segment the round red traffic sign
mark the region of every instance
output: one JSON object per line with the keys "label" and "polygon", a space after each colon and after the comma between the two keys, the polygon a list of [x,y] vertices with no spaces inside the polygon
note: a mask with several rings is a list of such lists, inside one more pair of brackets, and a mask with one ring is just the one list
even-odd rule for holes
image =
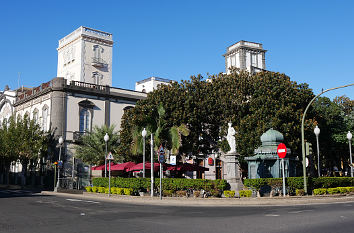
{"label": "round red traffic sign", "polygon": [[284,143],[280,143],[277,148],[277,153],[279,157],[280,158],[284,158],[286,157],[287,149]]}

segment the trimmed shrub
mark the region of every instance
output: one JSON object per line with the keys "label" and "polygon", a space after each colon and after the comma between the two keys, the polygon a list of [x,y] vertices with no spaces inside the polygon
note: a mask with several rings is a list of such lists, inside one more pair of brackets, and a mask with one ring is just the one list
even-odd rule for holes
{"label": "trimmed shrub", "polygon": [[213,189],[215,190],[211,190],[210,193],[213,197],[217,197],[220,198],[222,194],[222,192],[221,192],[217,189]]}
{"label": "trimmed shrub", "polygon": [[112,195],[113,194],[117,194],[117,188],[116,187],[112,187],[111,190]]}
{"label": "trimmed shrub", "polygon": [[240,190],[239,193],[240,197],[251,197],[252,195],[252,190]]}
{"label": "trimmed shrub", "polygon": [[133,189],[131,188],[124,188],[124,195],[133,195]]}
{"label": "trimmed shrub", "polygon": [[296,192],[296,196],[304,196],[305,194],[304,189],[296,189],[295,194]]}
{"label": "trimmed shrub", "polygon": [[235,191],[227,190],[224,191],[224,196],[228,198],[236,197],[235,196]]}
{"label": "trimmed shrub", "polygon": [[87,192],[92,192],[92,187],[90,186],[86,186],[85,188]]}
{"label": "trimmed shrub", "polygon": [[245,179],[244,181],[244,185],[249,188],[251,188],[258,192],[263,186],[267,185],[267,179],[261,178],[257,179]]}
{"label": "trimmed shrub", "polygon": [[[354,186],[354,178],[348,177],[323,177],[315,178],[307,177],[308,188],[309,192],[313,189],[326,188],[347,187]],[[274,189],[280,187],[281,178],[261,178],[257,179],[245,179],[244,184],[246,187],[254,189],[255,191],[259,191],[262,187],[269,186]],[[286,180],[286,185],[288,188],[290,194],[296,194],[296,189],[303,189],[304,181],[303,177],[287,177]]]}
{"label": "trimmed shrub", "polygon": [[347,187],[354,186],[354,178],[348,177],[320,177],[318,178],[313,178],[312,181],[312,187],[315,188],[330,188],[343,187]]}
{"label": "trimmed shrub", "polygon": [[323,188],[318,188],[320,189],[314,189],[313,192],[314,195],[323,195],[327,193],[327,189]]}
{"label": "trimmed shrub", "polygon": [[[229,186],[226,180],[216,180],[196,179],[174,178],[162,178],[162,186],[163,190],[175,190],[173,191],[190,189],[197,190],[202,190],[210,191],[215,189],[222,190],[226,190]],[[111,187],[124,188],[131,188],[136,192],[140,190],[146,190],[150,188],[150,178],[125,178],[117,177],[115,178],[111,178]],[[94,178],[92,182],[94,186],[108,187],[108,178]],[[159,186],[159,178],[156,178],[155,183],[157,188]]]}
{"label": "trimmed shrub", "polygon": [[98,187],[98,192],[101,193],[105,193],[105,187]]}
{"label": "trimmed shrub", "polygon": [[339,193],[339,189],[337,188],[328,188],[327,190],[328,194],[335,194]]}
{"label": "trimmed shrub", "polygon": [[173,190],[163,190],[162,192],[163,196],[168,197],[172,197],[174,192]]}
{"label": "trimmed shrub", "polygon": [[180,191],[176,191],[176,196],[179,197],[186,197],[187,195],[187,191],[183,190],[178,190]]}
{"label": "trimmed shrub", "polygon": [[124,195],[124,188],[117,188],[117,194],[120,195]]}
{"label": "trimmed shrub", "polygon": [[94,193],[98,192],[98,187],[94,186],[92,188],[92,192],[96,192]]}
{"label": "trimmed shrub", "polygon": [[108,194],[109,192],[109,188],[105,188],[105,193]]}
{"label": "trimmed shrub", "polygon": [[197,198],[198,197],[200,197],[201,193],[200,191],[193,191],[193,196]]}
{"label": "trimmed shrub", "polygon": [[347,187],[338,187],[339,193],[343,194],[348,193],[350,192]]}

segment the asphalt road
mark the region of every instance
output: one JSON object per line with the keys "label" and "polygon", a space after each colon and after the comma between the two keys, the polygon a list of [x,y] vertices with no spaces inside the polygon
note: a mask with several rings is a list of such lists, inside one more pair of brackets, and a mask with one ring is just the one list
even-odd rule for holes
{"label": "asphalt road", "polygon": [[303,232],[320,233],[354,232],[354,202],[347,202],[331,204],[323,204],[288,206],[267,206],[257,207],[253,206],[225,207],[184,207],[145,205],[138,205],[100,201],[87,199],[50,196],[23,191],[0,190],[0,232],[39,233],[65,233],[104,233],[123,232],[127,233],[136,232],[150,233],[205,232],[221,232],[246,233],[250,232],[265,233],[295,233]]}

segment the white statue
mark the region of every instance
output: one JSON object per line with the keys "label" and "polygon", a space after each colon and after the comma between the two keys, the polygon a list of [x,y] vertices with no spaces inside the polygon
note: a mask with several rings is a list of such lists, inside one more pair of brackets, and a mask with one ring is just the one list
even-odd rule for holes
{"label": "white statue", "polygon": [[234,128],[232,127],[232,123],[230,123],[232,122],[228,123],[228,129],[227,140],[230,147],[230,151],[227,153],[235,153],[236,151],[236,141],[235,136],[236,132]]}

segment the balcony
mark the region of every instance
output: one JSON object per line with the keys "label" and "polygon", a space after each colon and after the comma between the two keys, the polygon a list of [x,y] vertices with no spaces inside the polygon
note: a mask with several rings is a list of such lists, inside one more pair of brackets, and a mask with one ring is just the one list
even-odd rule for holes
{"label": "balcony", "polygon": [[76,131],[74,132],[73,133],[73,141],[76,142],[81,142],[82,138],[82,136],[88,133],[88,132],[83,131],[85,132],[80,131]]}
{"label": "balcony", "polygon": [[94,57],[93,56],[91,65],[98,68],[102,68],[107,66],[107,63],[101,58]]}

